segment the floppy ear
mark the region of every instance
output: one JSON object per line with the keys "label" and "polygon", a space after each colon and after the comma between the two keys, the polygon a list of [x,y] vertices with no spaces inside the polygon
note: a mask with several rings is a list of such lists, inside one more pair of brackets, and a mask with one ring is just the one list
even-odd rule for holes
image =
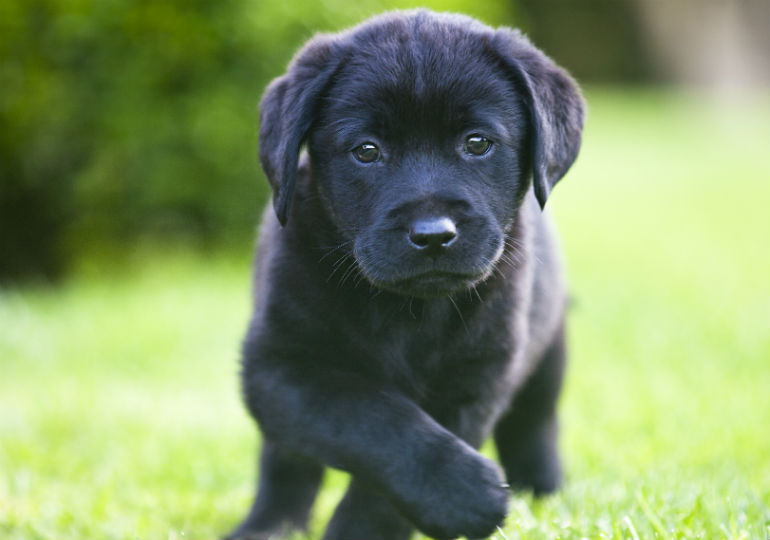
{"label": "floppy ear", "polygon": [[306,44],[294,57],[287,70],[286,74],[272,81],[265,91],[260,104],[259,154],[262,166],[273,189],[273,204],[278,219],[282,226],[286,223],[297,174],[299,152],[315,117],[319,100],[341,61],[340,55],[334,46],[334,41],[331,36],[319,35]]}
{"label": "floppy ear", "polygon": [[524,100],[529,111],[532,130],[532,162],[534,190],[540,206],[544,206],[551,190],[567,171],[577,156],[580,147],[585,111],[585,105],[576,83],[565,71],[556,65],[517,31],[501,28],[496,31],[492,39],[492,44],[497,55],[524,95]]}

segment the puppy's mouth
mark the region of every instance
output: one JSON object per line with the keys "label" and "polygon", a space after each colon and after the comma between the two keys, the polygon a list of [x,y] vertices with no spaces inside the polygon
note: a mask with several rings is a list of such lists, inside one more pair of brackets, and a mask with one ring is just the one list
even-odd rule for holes
{"label": "puppy's mouth", "polygon": [[378,283],[383,288],[399,294],[427,298],[443,297],[459,291],[469,289],[484,278],[484,274],[475,274],[440,271],[429,271],[391,282]]}
{"label": "puppy's mouth", "polygon": [[427,247],[423,250],[410,246],[400,234],[388,234],[393,231],[376,229],[358,237],[353,247],[353,256],[363,277],[374,287],[401,295],[423,298],[438,298],[469,290],[491,276],[502,254],[504,242],[501,235],[494,234],[483,227],[466,227],[467,231],[464,237],[440,250]]}

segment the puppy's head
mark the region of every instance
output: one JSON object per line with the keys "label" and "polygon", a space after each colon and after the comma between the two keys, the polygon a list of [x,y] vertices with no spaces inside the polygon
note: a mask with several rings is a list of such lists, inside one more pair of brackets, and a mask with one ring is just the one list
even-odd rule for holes
{"label": "puppy's head", "polygon": [[530,185],[543,206],[553,185],[562,177],[578,154],[583,118],[583,104],[574,81],[520,35],[508,29],[494,30],[465,17],[418,11],[384,14],[344,33],[316,37],[299,52],[284,75],[269,85],[261,104],[260,157],[274,191],[274,204],[279,221],[285,225],[294,188],[300,145],[308,144],[313,182],[337,230],[353,245],[353,254],[360,271],[372,284],[395,292],[424,297],[447,295],[488,278],[504,251],[506,234]]}

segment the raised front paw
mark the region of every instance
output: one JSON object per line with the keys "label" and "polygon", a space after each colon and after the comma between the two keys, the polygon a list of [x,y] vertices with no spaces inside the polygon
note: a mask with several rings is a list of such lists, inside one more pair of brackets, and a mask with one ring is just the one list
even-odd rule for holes
{"label": "raised front paw", "polygon": [[408,514],[412,521],[424,533],[436,539],[449,539],[464,536],[468,538],[485,538],[491,535],[504,520],[507,513],[508,491],[498,466],[469,447],[463,447],[450,455],[446,452],[436,458],[434,462],[422,475],[420,488],[415,491],[422,494],[419,500],[409,505]]}

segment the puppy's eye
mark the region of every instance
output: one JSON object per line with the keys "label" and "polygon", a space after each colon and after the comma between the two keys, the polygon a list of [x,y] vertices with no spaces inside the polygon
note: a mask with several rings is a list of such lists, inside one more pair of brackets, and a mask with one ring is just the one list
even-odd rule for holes
{"label": "puppy's eye", "polygon": [[474,134],[467,137],[464,147],[465,152],[472,155],[479,156],[486,154],[492,146],[492,142],[488,139],[480,135]]}
{"label": "puppy's eye", "polygon": [[371,163],[380,159],[380,150],[375,144],[367,142],[355,148],[352,152],[357,160],[363,163]]}

